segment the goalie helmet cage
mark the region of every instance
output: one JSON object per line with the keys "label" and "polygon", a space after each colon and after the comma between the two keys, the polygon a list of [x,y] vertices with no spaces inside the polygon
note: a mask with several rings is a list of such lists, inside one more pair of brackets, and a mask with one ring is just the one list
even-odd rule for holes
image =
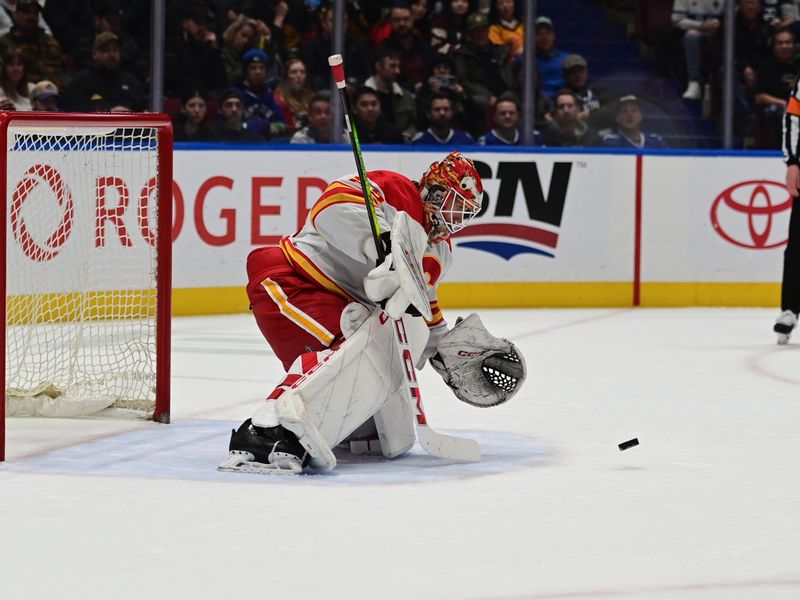
{"label": "goalie helmet cage", "polygon": [[153,421],[170,422],[170,333],[172,213],[172,128],[168,116],[161,114],[0,113],[0,167],[3,175],[0,250],[4,263],[0,276],[3,316],[2,343],[4,400],[0,406],[0,461],[5,460],[6,417],[15,414],[34,416],[78,416],[113,407],[137,416],[152,414]]}

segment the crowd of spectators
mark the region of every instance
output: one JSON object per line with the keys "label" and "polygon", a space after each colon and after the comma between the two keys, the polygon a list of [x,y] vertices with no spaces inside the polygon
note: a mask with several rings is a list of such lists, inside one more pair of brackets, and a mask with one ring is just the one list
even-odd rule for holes
{"label": "crowd of spectators", "polygon": [[[347,2],[345,49],[349,90],[362,143],[518,145],[521,141],[522,52],[525,32],[514,0],[463,0],[391,2]],[[331,5],[315,0],[173,0],[167,2],[165,47],[165,108],[174,116],[176,141],[323,143],[346,141],[346,137],[331,136],[330,78],[327,63],[333,28]],[[139,111],[147,107],[149,0],[0,0],[0,110],[60,110],[90,112]],[[621,145],[619,140],[640,147],[651,138],[621,129],[614,104],[603,105],[602,95],[589,84],[587,59],[556,47],[555,24],[543,15],[536,20],[537,71],[535,143],[557,146]]]}
{"label": "crowd of spectators", "polygon": [[800,0],[672,0],[671,22],[657,31],[654,40],[657,70],[661,74],[677,75],[687,81],[682,96],[688,102],[702,100],[712,111],[720,105],[724,75],[725,2],[735,2],[734,39],[734,129],[737,137],[751,139],[754,147],[776,149],[781,147],[782,118],[794,83],[800,71],[796,41],[800,28]]}
{"label": "crowd of spectators", "polygon": [[[519,145],[524,137],[520,129],[525,29],[516,0],[347,0],[345,45],[349,91],[362,144],[485,145]],[[333,11],[327,0],[166,0],[164,107],[174,118],[176,140],[257,143],[343,143],[347,137],[332,134],[329,56],[333,29]],[[148,108],[149,0],[0,0],[0,110],[58,110],[91,112],[140,111]],[[557,23],[542,14],[535,20],[536,82],[534,143],[549,146],[665,147],[663,139],[642,129],[643,112],[636,96],[610,97],[591,82],[589,60],[558,45]],[[767,109],[780,97],[763,76],[755,89],[743,69],[742,89],[757,90],[750,101]],[[685,47],[689,60],[702,49],[702,40],[714,33],[702,23],[685,29]],[[777,81],[787,72],[775,46],[767,44],[773,63],[759,71]],[[704,76],[692,67],[687,94],[692,95]],[[740,0],[740,21],[748,3],[760,5],[758,0]]]}

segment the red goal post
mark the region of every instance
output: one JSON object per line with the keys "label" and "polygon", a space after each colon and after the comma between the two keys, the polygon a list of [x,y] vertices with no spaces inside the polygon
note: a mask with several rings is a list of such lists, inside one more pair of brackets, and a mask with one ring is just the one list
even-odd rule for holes
{"label": "red goal post", "polygon": [[172,205],[172,127],[168,116],[161,114],[123,113],[100,114],[0,112],[0,165],[3,175],[0,248],[4,263],[0,277],[3,316],[2,343],[4,400],[0,406],[0,461],[5,460],[6,417],[13,416],[78,416],[104,411],[112,415],[146,415],[162,424],[170,421],[170,332]]}

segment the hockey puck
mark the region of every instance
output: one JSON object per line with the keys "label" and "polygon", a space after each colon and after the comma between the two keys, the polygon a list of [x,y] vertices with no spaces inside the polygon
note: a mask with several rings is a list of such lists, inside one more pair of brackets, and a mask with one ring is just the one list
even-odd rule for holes
{"label": "hockey puck", "polygon": [[639,443],[638,438],[634,438],[627,441],[623,442],[619,444],[618,445],[619,450],[622,451],[635,446],[639,445]]}

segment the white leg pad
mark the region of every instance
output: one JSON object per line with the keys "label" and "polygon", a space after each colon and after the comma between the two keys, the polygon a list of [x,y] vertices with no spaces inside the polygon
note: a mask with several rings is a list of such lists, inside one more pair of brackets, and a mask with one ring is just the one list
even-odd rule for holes
{"label": "white leg pad", "polygon": [[298,440],[309,453],[311,457],[309,463],[312,467],[324,471],[334,470],[337,461],[326,441],[312,421],[305,404],[299,396],[288,393],[284,393],[275,400],[275,412],[281,425],[296,435]]}
{"label": "white leg pad", "polygon": [[[375,416],[383,453],[389,456],[395,456],[407,450],[414,443],[412,437],[409,445],[409,431],[413,434],[413,412],[405,399],[405,366],[394,339],[394,322],[379,309],[375,309],[367,320],[343,343],[276,399],[276,414],[280,424],[295,433],[311,456],[310,466],[323,470],[329,470],[335,467],[336,462],[331,450],[369,418]],[[422,319],[404,316],[403,321],[415,361],[420,357],[427,341],[428,328]]]}
{"label": "white leg pad", "polygon": [[388,458],[393,458],[406,452],[412,448],[416,440],[416,431],[414,425],[415,414],[411,405],[406,399],[405,391],[401,390],[401,392],[393,395],[373,417],[380,441],[381,453]]}

